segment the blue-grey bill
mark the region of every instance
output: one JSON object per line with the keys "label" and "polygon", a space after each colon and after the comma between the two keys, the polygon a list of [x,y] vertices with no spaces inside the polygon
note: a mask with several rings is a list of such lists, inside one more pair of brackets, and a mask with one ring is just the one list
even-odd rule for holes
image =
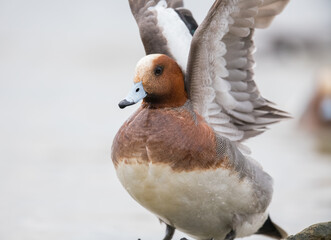
{"label": "blue-grey bill", "polygon": [[135,84],[129,93],[126,98],[119,103],[119,107],[122,109],[126,107],[134,104],[138,102],[147,96],[147,94],[144,89],[142,83],[143,82],[139,82]]}

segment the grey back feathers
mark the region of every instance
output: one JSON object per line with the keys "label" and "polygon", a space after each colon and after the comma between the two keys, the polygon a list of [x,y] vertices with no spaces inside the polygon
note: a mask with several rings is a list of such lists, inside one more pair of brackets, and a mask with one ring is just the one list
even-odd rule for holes
{"label": "grey back feathers", "polygon": [[263,171],[261,166],[254,160],[244,156],[238,149],[236,145],[227,138],[217,135],[216,136],[217,150],[217,154],[220,159],[228,159],[229,167],[235,170],[235,172],[239,174],[239,178],[242,180],[246,178],[253,184],[256,199],[254,208],[256,212],[264,212],[270,203],[272,196],[273,191],[272,184],[272,179],[269,174]]}

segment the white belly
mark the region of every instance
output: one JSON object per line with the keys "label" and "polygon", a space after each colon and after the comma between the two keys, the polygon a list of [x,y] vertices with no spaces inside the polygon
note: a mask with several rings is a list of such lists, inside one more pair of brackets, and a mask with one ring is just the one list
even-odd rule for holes
{"label": "white belly", "polygon": [[[133,198],[143,206],[152,212],[165,222],[188,234],[198,239],[223,239],[232,228],[236,228],[237,237],[241,237],[253,234],[260,228],[267,217],[267,213],[256,213],[256,200],[252,184],[246,179],[240,180],[237,174],[226,169],[200,170],[188,172],[175,172],[168,165],[162,164],[152,164],[132,163],[133,159],[125,161],[121,161],[117,168],[117,174],[122,184]],[[124,162],[132,162],[128,165]]]}

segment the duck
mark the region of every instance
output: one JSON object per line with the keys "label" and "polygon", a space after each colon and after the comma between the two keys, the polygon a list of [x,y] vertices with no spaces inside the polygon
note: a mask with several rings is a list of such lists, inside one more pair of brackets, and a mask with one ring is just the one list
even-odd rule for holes
{"label": "duck", "polygon": [[[113,140],[111,157],[120,182],[133,199],[156,216],[162,222],[166,224],[166,232],[164,240],[171,240],[176,229],[197,240],[231,240],[257,234],[261,234],[277,239],[281,239],[287,236],[286,232],[271,220],[268,210],[273,195],[273,180],[257,161],[250,157],[248,148],[242,143],[246,140],[263,133],[269,125],[290,117],[286,112],[278,109],[273,103],[262,97],[253,79],[254,55],[255,47],[252,39],[255,28],[263,28],[268,26],[276,15],[283,11],[289,0],[216,0],[203,21],[196,29],[191,39],[188,58],[181,64],[176,56],[169,51],[171,43],[164,38],[159,48],[156,47],[159,40],[159,30],[156,34],[152,28],[147,40],[147,31],[141,19],[147,14],[151,23],[161,9],[172,14],[174,10],[171,6],[181,6],[182,1],[160,0],[143,1],[129,1],[133,14],[138,21],[147,56],[139,60],[134,73],[133,86],[128,95],[118,104],[121,109],[142,101],[141,105],[121,127]],[[178,19],[177,24],[184,26],[184,22]]]}
{"label": "duck", "polygon": [[318,70],[315,83],[315,88],[313,89],[312,96],[307,105],[301,117],[300,122],[300,127],[307,131],[309,133],[316,139],[317,150],[325,154],[331,154],[331,66],[326,66]]}

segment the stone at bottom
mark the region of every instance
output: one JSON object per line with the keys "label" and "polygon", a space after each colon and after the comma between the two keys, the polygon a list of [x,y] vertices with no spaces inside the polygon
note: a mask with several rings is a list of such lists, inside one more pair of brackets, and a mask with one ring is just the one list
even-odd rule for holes
{"label": "stone at bottom", "polygon": [[331,222],[326,222],[328,223],[322,223],[313,225],[305,229],[301,232],[295,235],[290,236],[286,239],[289,240],[331,240]]}

